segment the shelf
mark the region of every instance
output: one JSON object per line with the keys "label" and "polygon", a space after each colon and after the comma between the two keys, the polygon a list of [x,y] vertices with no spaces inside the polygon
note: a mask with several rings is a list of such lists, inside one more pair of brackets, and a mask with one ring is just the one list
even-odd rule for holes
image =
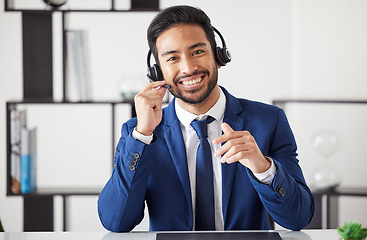
{"label": "shelf", "polygon": [[[74,188],[75,182],[70,185],[66,188],[55,188],[49,189],[43,188],[28,194],[12,194],[11,189],[11,151],[10,116],[11,110],[17,109],[17,105],[33,105],[28,108],[32,108],[37,104],[53,104],[58,105],[62,104],[73,105],[99,105],[104,104],[112,110],[106,116],[112,120],[106,124],[110,125],[111,138],[107,141],[115,142],[115,118],[119,119],[120,104],[128,104],[132,107],[130,117],[136,117],[134,100],[124,101],[101,101],[73,102],[65,101],[66,97],[66,38],[66,28],[65,19],[68,13],[132,13],[155,12],[159,11],[159,0],[133,0],[129,1],[121,0],[100,0],[96,1],[74,0],[67,0],[67,3],[59,8],[53,8],[48,6],[41,0],[4,0],[4,8],[5,12],[20,12],[22,16],[23,70],[23,100],[17,101],[7,101],[6,106],[6,118],[7,124],[6,131],[7,137],[7,184],[6,196],[20,196],[24,198],[23,205],[23,212],[24,216],[23,227],[24,231],[53,231],[53,213],[54,209],[53,196],[57,195],[62,197],[63,201],[63,229],[66,230],[66,226],[67,198],[74,195],[83,196],[87,195],[92,196],[99,195],[101,188]],[[53,40],[55,27],[53,23],[53,13],[61,13],[62,26],[62,43],[61,47],[62,51],[63,93],[62,97],[63,101],[53,101],[53,56]],[[114,155],[115,146],[112,143],[107,153]],[[64,181],[62,184],[56,184],[48,183],[47,186],[68,186]],[[72,119],[68,114],[63,117],[68,120]],[[89,186],[99,186],[99,184],[89,184]],[[114,165],[111,157],[111,168]],[[93,106],[97,108],[102,106]]]}
{"label": "shelf", "polygon": [[313,194],[315,195],[319,195],[338,196],[353,196],[362,197],[367,196],[367,187],[337,187],[336,189],[330,190],[324,190],[326,191],[320,190],[316,190],[311,188]]}
{"label": "shelf", "polygon": [[[109,109],[107,112],[103,109],[102,113],[107,113],[106,118],[108,119],[103,121],[104,125],[101,126],[107,126],[107,132],[110,132],[111,138],[106,138],[106,140],[111,141],[112,145],[106,149],[110,149],[106,152],[111,154],[111,165],[111,169],[113,166],[113,161],[112,161],[115,149],[115,142],[118,136],[118,126],[116,120],[118,119],[119,109],[119,105],[128,105],[131,112],[130,117],[136,116],[134,102],[132,101],[121,101],[111,102],[107,101],[85,102],[65,102],[43,101],[10,101],[6,103],[7,121],[7,196],[22,196],[23,194],[14,194],[11,190],[11,150],[11,143],[10,141],[11,135],[10,131],[11,127],[10,111],[18,109],[26,109],[37,106],[45,107],[43,111],[49,112],[49,110],[56,108],[59,110],[50,111],[54,113],[60,110],[58,107],[65,106],[66,108],[62,107],[62,109],[75,109],[74,106],[82,110],[86,107],[89,109],[96,107],[104,109]],[[44,189],[45,185],[40,185],[41,189],[30,194],[24,194],[25,195],[98,195],[101,189],[95,188],[96,184],[89,184],[87,188],[80,188],[83,187],[73,188],[74,185],[69,184],[65,185],[67,188],[60,189],[56,186],[64,186],[59,183],[55,185],[56,189]],[[71,121],[67,121],[69,125]],[[128,110],[124,107],[123,109]],[[106,150],[105,146],[104,150]]]}
{"label": "shelf", "polygon": [[122,13],[126,13],[137,12],[135,13],[142,12],[157,12],[160,10],[158,9],[147,9],[149,8],[143,9],[131,9],[127,10],[107,9],[89,9],[91,10],[83,9],[47,9],[43,10],[39,9],[5,9],[6,12],[16,12],[35,13],[40,13],[38,14],[53,12],[59,12],[70,13],[74,12],[89,13],[96,13],[111,12]]}
{"label": "shelf", "polygon": [[[306,180],[312,181],[312,173],[322,156],[318,155],[312,143],[312,141],[319,132],[326,131],[332,131],[336,133],[342,145],[337,148],[338,153],[332,156],[334,166],[342,173],[353,173],[353,178],[344,176],[342,182],[342,186],[328,190],[318,190],[310,185],[311,191],[315,199],[315,212],[312,220],[308,228],[336,228],[339,223],[339,201],[345,197],[353,197],[360,198],[367,197],[367,187],[359,185],[365,176],[363,169],[355,169],[362,153],[363,156],[363,144],[357,145],[353,139],[363,139],[363,134],[365,131],[363,123],[366,121],[367,99],[363,98],[347,99],[334,99],[291,98],[273,99],[273,105],[280,107],[286,112],[299,145],[300,159],[304,159],[302,167]],[[350,159],[347,165],[344,164],[343,158],[347,155]],[[362,178],[358,183],[354,180]],[[354,153],[350,153],[352,148]]]}
{"label": "shelf", "polygon": [[[131,0],[130,6],[125,6],[130,4],[126,1],[123,2],[123,7],[121,6],[117,7],[116,0],[106,0],[103,2],[99,2],[99,7],[94,6],[94,7],[89,8],[89,5],[84,6],[80,6],[80,1],[78,8],[74,5],[79,3],[77,1],[69,0],[62,6],[56,7],[49,6],[41,0],[34,0],[29,2],[25,4],[21,2],[21,6],[13,7],[18,3],[19,5],[19,0],[4,0],[4,10],[10,12],[20,12],[33,13],[56,12],[123,12],[155,12],[159,11],[159,0]],[[69,4],[73,5],[75,6],[67,6]]]}
{"label": "shelf", "polygon": [[111,105],[120,104],[134,104],[134,100],[130,100],[114,101],[96,101],[78,102],[60,101],[39,100],[22,100],[18,101],[14,100],[15,101],[7,101],[7,104],[49,104],[113,104]]}
{"label": "shelf", "polygon": [[343,196],[356,197],[367,197],[367,187],[360,187],[348,186],[350,187],[344,186],[346,187],[337,187],[336,189],[323,191],[319,190],[311,189],[315,199],[315,212],[312,220],[308,228],[313,228],[317,229],[322,228],[324,229],[337,228],[339,224],[339,198]]}
{"label": "shelf", "polygon": [[59,195],[63,196],[67,196],[82,195],[82,196],[87,195],[99,195],[102,189],[102,187],[100,188],[46,188],[38,189],[34,192],[27,194],[22,194],[24,195],[31,196],[29,195],[54,196]]}
{"label": "shelf", "polygon": [[274,106],[275,105],[287,103],[336,103],[359,104],[365,104],[367,103],[367,99],[354,99],[356,100],[350,99],[341,100],[339,99],[276,99],[274,100],[273,101]]}
{"label": "shelf", "polygon": [[286,108],[286,104],[293,103],[297,103],[306,104],[310,103],[314,104],[367,104],[367,100],[365,99],[354,99],[356,100],[350,99],[341,100],[333,99],[276,99],[272,101],[272,104],[279,107],[284,109]]}

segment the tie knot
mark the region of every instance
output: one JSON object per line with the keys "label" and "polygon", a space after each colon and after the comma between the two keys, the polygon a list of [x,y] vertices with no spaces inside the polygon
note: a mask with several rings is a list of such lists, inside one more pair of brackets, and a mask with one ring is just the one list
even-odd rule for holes
{"label": "tie knot", "polygon": [[207,125],[213,121],[214,121],[214,118],[210,116],[209,115],[206,119],[200,120],[195,120],[191,122],[191,126],[193,127],[197,134],[200,140],[202,138],[207,138],[208,136],[207,129]]}

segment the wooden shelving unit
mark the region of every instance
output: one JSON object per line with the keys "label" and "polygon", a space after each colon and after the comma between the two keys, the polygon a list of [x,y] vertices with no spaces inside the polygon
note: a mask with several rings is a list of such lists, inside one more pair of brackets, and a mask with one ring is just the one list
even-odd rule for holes
{"label": "wooden shelving unit", "polygon": [[[23,99],[19,101],[10,101],[6,103],[7,135],[7,196],[20,196],[17,194],[13,194],[10,189],[11,185],[10,132],[10,110],[15,108],[19,104],[106,104],[112,106],[111,127],[112,137],[114,142],[114,134],[115,104],[127,103],[131,105],[131,116],[135,116],[135,110],[133,101],[109,102],[70,102],[66,101],[65,87],[66,81],[65,77],[66,49],[66,38],[65,15],[77,12],[113,12],[123,14],[127,12],[151,12],[159,10],[159,0],[131,0],[131,9],[125,10],[120,10],[115,8],[115,0],[110,0],[110,8],[106,9],[74,9],[50,8],[45,5],[45,9],[17,9],[13,7],[16,0],[4,0],[5,12],[21,12],[22,16],[23,48]],[[55,195],[62,196],[64,209],[63,214],[63,230],[66,231],[67,197],[77,195],[98,195],[101,189],[53,189],[38,191],[28,194],[21,195],[24,199],[24,231],[54,231],[53,216],[53,212],[54,204],[53,199]],[[63,100],[60,102],[53,102],[53,63],[52,15],[56,12],[62,12],[63,48]],[[111,151],[114,152],[114,146],[111,146]]]}

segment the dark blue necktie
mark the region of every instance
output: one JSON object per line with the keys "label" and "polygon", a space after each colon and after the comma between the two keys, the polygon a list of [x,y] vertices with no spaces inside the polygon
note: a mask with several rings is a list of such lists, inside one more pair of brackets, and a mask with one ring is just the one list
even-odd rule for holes
{"label": "dark blue necktie", "polygon": [[196,161],[196,201],[195,224],[195,230],[215,230],[214,203],[213,171],[211,149],[208,140],[207,125],[215,119],[209,116],[206,120],[194,120],[191,124],[197,134],[199,138],[200,142],[199,146],[197,150]]}

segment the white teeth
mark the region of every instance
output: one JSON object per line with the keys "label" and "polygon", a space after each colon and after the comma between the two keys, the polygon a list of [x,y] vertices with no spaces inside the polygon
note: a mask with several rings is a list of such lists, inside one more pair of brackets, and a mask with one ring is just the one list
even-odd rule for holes
{"label": "white teeth", "polygon": [[195,84],[201,81],[203,79],[201,77],[193,80],[187,81],[182,82],[182,84],[186,86]]}

